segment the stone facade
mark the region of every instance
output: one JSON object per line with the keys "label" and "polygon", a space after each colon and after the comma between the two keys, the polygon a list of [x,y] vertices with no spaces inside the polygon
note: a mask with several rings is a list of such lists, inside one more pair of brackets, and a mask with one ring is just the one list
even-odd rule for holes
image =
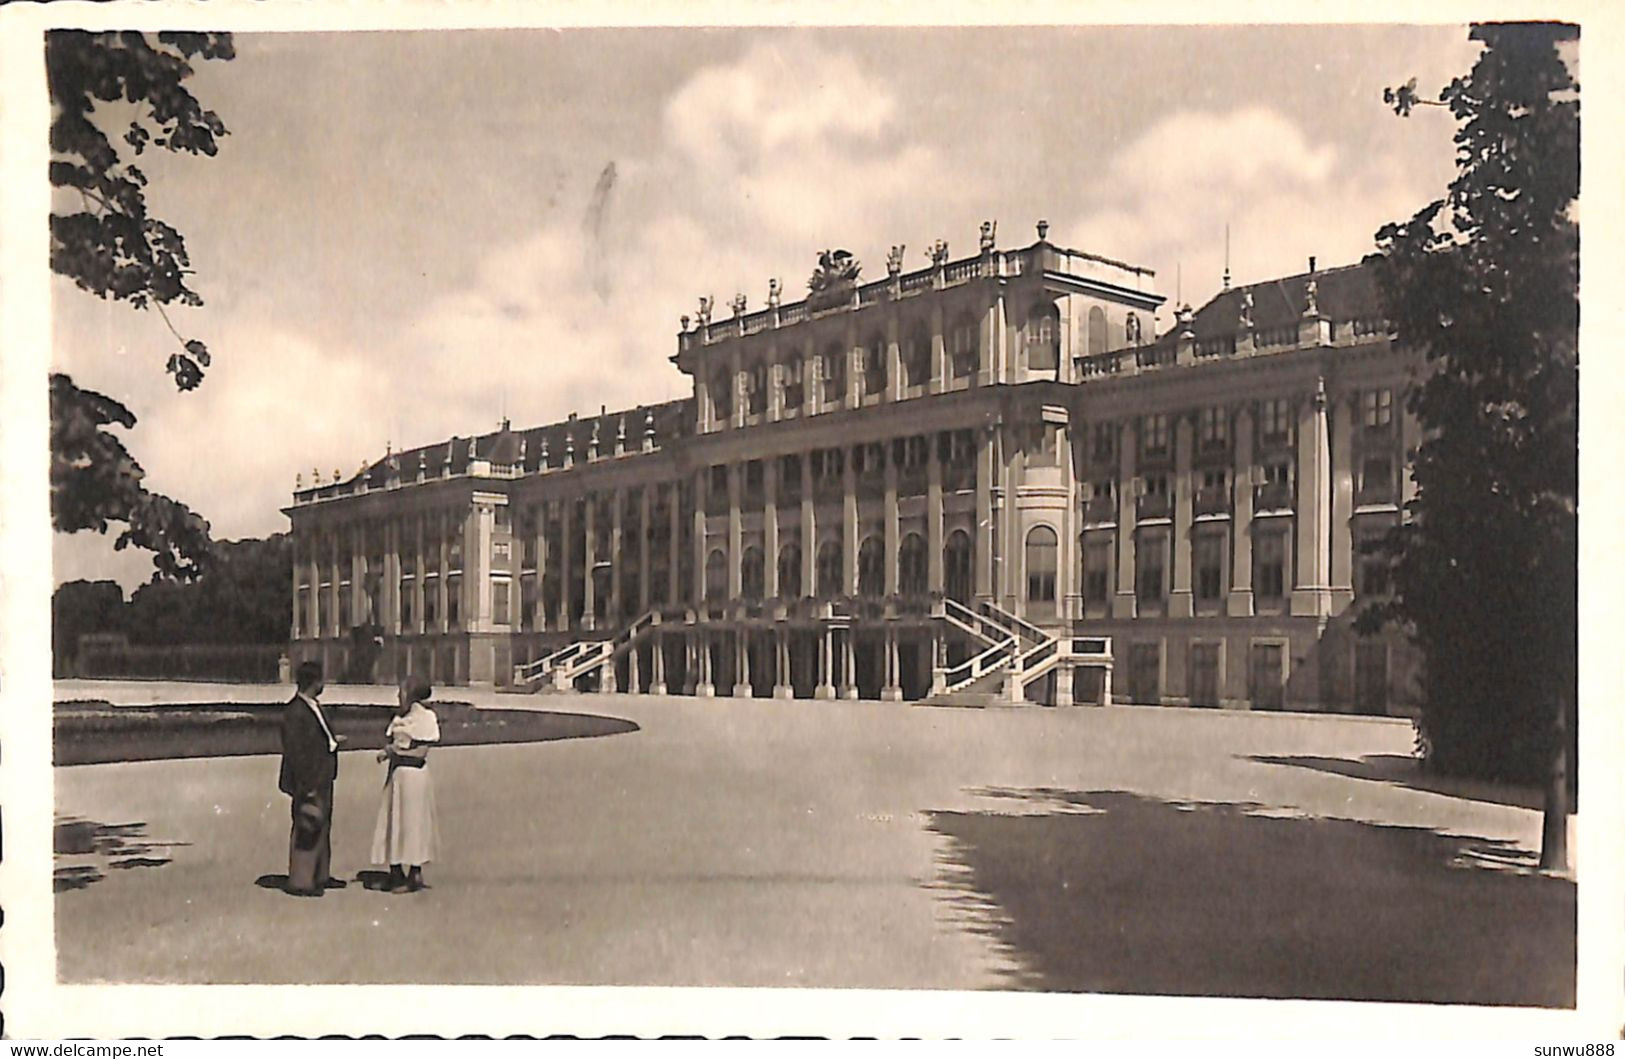
{"label": "stone facade", "polygon": [[[1150,271],[1049,243],[999,251],[986,224],[976,256],[953,260],[939,242],[925,271],[903,273],[899,246],[880,281],[853,280],[854,261],[825,260],[809,300],[783,305],[774,280],[766,308],[750,313],[743,295],[717,320],[709,298],[682,325],[672,362],[694,382],[690,399],[389,454],[347,480],[301,485],[288,512],[296,541],[292,657],[324,659],[331,675],[387,681],[409,671],[439,683],[511,684],[533,662],[574,643],[623,638],[598,687],[792,697],[925,698],[978,648],[943,612],[944,599],[1013,616],[1054,637],[1110,637],[1113,701],[1398,713],[1412,701],[1415,655],[1400,638],[1359,638],[1350,627],[1357,600],[1384,592],[1383,570],[1358,545],[1396,522],[1412,489],[1404,456],[1417,440],[1403,393],[1421,358],[1392,341],[1362,268],[1316,271],[1222,292],[1199,310],[1177,307],[1173,327],[1159,337]],[[1080,668],[1012,689],[1012,696],[1056,702],[1100,700],[1099,668]]]}

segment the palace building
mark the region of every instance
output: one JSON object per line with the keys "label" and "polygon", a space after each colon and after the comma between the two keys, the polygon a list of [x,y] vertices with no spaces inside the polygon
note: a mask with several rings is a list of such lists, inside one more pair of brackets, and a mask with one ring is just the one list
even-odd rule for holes
{"label": "palace building", "polygon": [[1051,244],[1043,222],[1032,245],[1002,251],[988,222],[975,255],[954,259],[939,240],[922,271],[903,271],[903,247],[892,249],[884,277],[865,282],[850,254],[825,252],[801,302],[784,303],[776,279],[761,310],[736,297],[726,318],[714,318],[710,298],[682,322],[672,363],[693,381],[691,398],[390,452],[349,479],[300,483],[288,508],[295,544],[291,659],[322,659],[331,679],[391,681],[411,672],[438,683],[710,695],[923,700],[946,704],[1115,702],[1399,713],[1412,704],[1416,653],[1400,636],[1355,633],[1357,605],[1386,592],[1386,566],[1360,546],[1397,523],[1412,487],[1404,456],[1418,439],[1403,396],[1422,359],[1393,339],[1362,267],[1321,270],[1224,290],[1197,311],[1181,305],[1161,335],[1150,270]]}

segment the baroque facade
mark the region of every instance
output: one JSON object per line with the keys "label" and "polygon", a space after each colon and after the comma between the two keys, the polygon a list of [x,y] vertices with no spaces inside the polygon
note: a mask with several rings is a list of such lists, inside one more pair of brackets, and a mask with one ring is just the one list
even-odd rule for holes
{"label": "baroque facade", "polygon": [[738,296],[718,320],[708,298],[682,324],[672,361],[694,386],[686,400],[467,438],[384,456],[349,479],[299,485],[287,510],[296,542],[291,658],[323,660],[332,678],[388,681],[410,672],[438,682],[812,698],[1079,701],[1394,712],[1409,706],[1416,658],[1401,638],[1354,634],[1355,604],[1387,590],[1384,566],[1359,546],[1396,523],[1412,488],[1404,455],[1417,441],[1403,396],[1421,358],[1393,341],[1363,268],[1319,270],[1223,291],[1198,310],[1182,305],[1159,336],[1151,271],[1051,244],[1041,222],[1035,244],[1002,251],[985,223],[976,255],[952,260],[944,242],[929,248],[929,268],[905,272],[895,247],[884,278],[864,283],[849,255],[825,252],[805,300],[783,305],[776,280],[761,311]]}

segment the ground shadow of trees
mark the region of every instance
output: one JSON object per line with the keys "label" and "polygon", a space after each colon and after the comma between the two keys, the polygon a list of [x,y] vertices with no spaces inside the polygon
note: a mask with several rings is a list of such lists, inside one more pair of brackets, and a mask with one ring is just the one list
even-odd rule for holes
{"label": "ground shadow of trees", "polygon": [[1469,778],[1448,776],[1427,771],[1419,757],[1403,754],[1372,754],[1353,759],[1306,755],[1277,756],[1271,755],[1250,755],[1247,760],[1267,764],[1309,769],[1364,780],[1396,784],[1411,789],[1494,804],[1540,811],[1544,805],[1544,792],[1535,787],[1497,783]]}
{"label": "ground shadow of trees", "polygon": [[[146,822],[110,824],[69,816],[58,816],[53,825],[53,852],[56,858],[53,874],[53,891],[57,893],[84,889],[107,877],[103,869],[120,870],[161,867],[172,862],[167,850],[190,844],[177,841],[157,841],[146,837]],[[91,858],[90,862],[65,863],[76,858]]]}
{"label": "ground shadow of trees", "polygon": [[959,925],[993,936],[1014,962],[1003,986],[1060,991],[1573,1007],[1575,1000],[1575,888],[1572,882],[1533,873],[1534,854],[1497,840],[1444,835],[1427,829],[1306,816],[1252,803],[1180,803],[1119,791],[1039,789],[981,789],[973,794],[1011,800],[1013,812],[939,811],[929,813],[930,829],[948,840],[935,885],[954,895]]}

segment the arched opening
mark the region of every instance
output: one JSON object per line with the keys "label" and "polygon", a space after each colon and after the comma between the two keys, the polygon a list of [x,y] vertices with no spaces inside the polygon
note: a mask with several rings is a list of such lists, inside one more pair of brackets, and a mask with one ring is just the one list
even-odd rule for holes
{"label": "arched opening", "polygon": [[847,393],[846,351],[837,344],[830,344],[821,356],[820,361],[821,401],[827,405],[839,404],[844,401]]}
{"label": "arched opening", "polygon": [[827,598],[842,595],[842,545],[836,540],[827,540],[819,546],[816,561],[817,595]]}
{"label": "arched opening", "polygon": [[743,551],[741,567],[741,593],[744,599],[755,602],[763,599],[765,588],[765,563],[763,551],[759,546],[751,545]]}
{"label": "arched opening", "polygon": [[1025,562],[1027,586],[1027,602],[1033,610],[1047,609],[1053,611],[1056,602],[1058,549],[1058,538],[1056,532],[1048,526],[1036,526],[1028,534],[1025,547]]}
{"label": "arched opening", "polygon": [[865,539],[861,544],[858,555],[858,591],[860,596],[869,597],[880,597],[884,592],[884,548],[882,542],[876,537],[872,536]]}
{"label": "arched opening", "polygon": [[705,566],[705,599],[715,601],[726,598],[728,585],[726,554],[720,549],[713,549],[708,555]]}
{"label": "arched opening", "polygon": [[1058,365],[1059,355],[1059,315],[1055,305],[1046,302],[1035,306],[1027,321],[1026,334],[1027,366],[1030,371],[1054,371]]}
{"label": "arched opening", "polygon": [[863,388],[866,395],[883,394],[888,381],[887,344],[884,336],[878,333],[871,336],[863,350]]}
{"label": "arched opening", "polygon": [[910,330],[902,351],[905,385],[909,387],[923,387],[928,385],[931,375],[931,360],[932,338],[929,330],[922,324],[916,324]]}
{"label": "arched opening", "polygon": [[798,544],[793,542],[785,545],[780,549],[778,560],[778,579],[779,597],[786,599],[796,599],[802,596],[802,553]]}
{"label": "arched opening", "polygon": [[780,365],[780,376],[782,380],[782,408],[788,412],[799,411],[805,402],[805,392],[802,363],[796,360],[788,360]]}
{"label": "arched opening", "polygon": [[731,376],[725,369],[717,372],[710,380],[709,391],[714,421],[726,422],[732,415],[733,382]]}
{"label": "arched opening", "polygon": [[1096,306],[1090,308],[1087,319],[1087,345],[1089,355],[1107,352],[1107,327],[1105,314],[1102,308]]}
{"label": "arched opening", "polygon": [[761,415],[766,411],[768,398],[768,369],[766,363],[758,362],[749,367],[747,371],[748,401],[748,415]]}
{"label": "arched opening", "polygon": [[979,345],[977,324],[974,318],[968,314],[962,314],[956,320],[949,334],[949,355],[951,371],[955,379],[965,379],[972,375],[978,366],[979,358]]}
{"label": "arched opening", "polygon": [[909,533],[903,537],[899,547],[899,592],[904,595],[924,595],[927,590],[927,561],[925,541],[918,533]]}
{"label": "arched opening", "polygon": [[948,597],[963,604],[969,604],[972,592],[972,545],[970,534],[960,528],[950,534],[944,547],[945,592]]}

